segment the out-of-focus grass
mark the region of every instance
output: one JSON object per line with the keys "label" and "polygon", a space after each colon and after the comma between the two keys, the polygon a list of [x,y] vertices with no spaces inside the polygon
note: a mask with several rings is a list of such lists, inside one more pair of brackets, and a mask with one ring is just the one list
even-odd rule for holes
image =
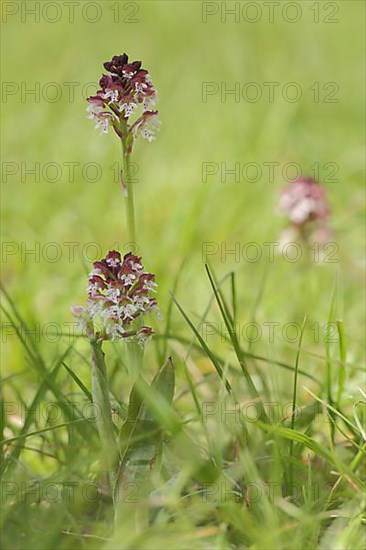
{"label": "out-of-focus grass", "polygon": [[[299,163],[307,173],[315,162],[319,163],[321,181],[330,173],[323,166],[331,161],[340,167],[335,182],[326,184],[332,209],[332,227],[339,246],[339,264],[309,265],[304,261],[292,264],[277,256],[273,264],[264,258],[255,263],[216,256],[210,258],[219,278],[231,270],[236,272],[239,323],[244,324],[255,318],[259,322],[300,323],[308,313],[308,325],[327,322],[335,285],[337,300],[335,316],[344,320],[348,357],[346,400],[357,401],[353,388],[362,383],[360,364],[363,358],[363,207],[364,127],[363,84],[363,2],[339,1],[338,23],[315,23],[308,2],[301,2],[303,17],[292,25],[278,16],[273,24],[264,15],[260,23],[221,21],[218,15],[203,23],[201,2],[159,1],[139,2],[138,23],[114,23],[108,2],[99,2],[103,15],[99,23],[91,24],[76,16],[73,24],[64,15],[58,23],[33,22],[31,16],[23,24],[16,15],[2,26],[2,81],[32,88],[56,81],[62,88],[62,98],[54,103],[14,94],[3,100],[3,129],[2,162],[15,162],[20,172],[2,181],[3,241],[32,249],[39,243],[41,256],[15,254],[3,257],[3,283],[32,329],[56,322],[64,330],[72,319],[68,306],[84,301],[88,264],[79,257],[81,248],[93,257],[94,250],[85,248],[88,243],[98,243],[104,253],[112,243],[126,244],[123,196],[110,168],[119,160],[120,147],[113,135],[99,136],[86,116],[86,103],[81,92],[84,84],[98,80],[104,60],[125,50],[133,59],[142,59],[158,90],[162,130],[153,144],[138,142],[133,159],[137,164],[136,206],[142,252],[146,267],[157,274],[161,309],[165,315],[176,276],[180,274],[176,295],[186,311],[197,324],[211,295],[202,260],[202,243],[211,242],[231,248],[250,242],[263,243],[277,240],[284,221],[276,215],[277,194],[284,181],[280,171],[287,162]],[[236,82],[279,82],[278,91],[288,82],[297,82],[304,94],[300,102],[290,103],[276,94],[273,104],[264,96],[257,103],[235,102],[232,95],[222,102],[219,93],[202,101],[202,86],[209,81],[232,89]],[[39,387],[39,375],[27,365],[23,350],[14,336],[4,336],[3,377],[28,370],[11,388],[5,384],[5,399],[30,403]],[[201,181],[204,162],[235,164],[259,163],[264,173],[258,182],[220,180],[220,174]],[[325,380],[325,348],[323,332],[318,346],[314,344],[314,333],[308,327],[304,335],[302,368]],[[278,336],[273,344],[264,336],[250,347],[253,353],[293,365],[295,347]],[[21,181],[21,162],[29,169],[36,163],[58,163],[62,169],[61,179],[53,183],[28,177]],[[269,383],[282,396],[291,397],[287,371],[260,363]],[[314,102],[310,86],[334,81],[339,86],[338,103]],[[53,473],[53,461],[26,450],[21,453],[37,474]],[[39,346],[48,364],[65,351],[68,343],[64,338],[53,343],[42,338]],[[102,177],[95,183],[87,182],[80,169],[92,161],[103,167]],[[178,530],[188,538],[196,508],[194,504],[187,514],[178,514]],[[187,339],[192,338],[181,316],[173,309],[171,332]],[[187,363],[199,379],[199,372],[213,369],[196,355]],[[47,261],[47,243],[57,243],[63,253],[57,262]],[[88,365],[72,357],[72,368],[88,383]],[[232,360],[232,354],[220,338],[210,337],[209,344]],[[268,182],[264,162],[280,162],[274,182]],[[171,341],[168,346],[182,362],[188,346]],[[235,509],[228,506],[221,521],[236,524]],[[252,541],[259,535],[257,526],[242,518]],[[77,390],[65,373],[61,386],[65,393]],[[339,366],[338,343],[330,348],[335,372]],[[290,529],[283,518],[271,518],[267,510],[267,522]],[[69,102],[66,83],[75,82],[75,99]],[[220,533],[213,530],[207,544],[219,545]],[[75,163],[75,181],[69,181],[67,163]],[[151,370],[156,369],[152,345],[148,353]],[[149,533],[152,545],[162,542],[159,534]],[[211,311],[207,320],[221,324],[219,316]],[[71,262],[68,243],[78,243]],[[118,350],[107,349],[118,367]],[[198,514],[206,515],[208,509],[196,503]],[[67,437],[60,436],[56,444],[67,446]],[[165,525],[167,539],[173,546],[173,536]],[[162,333],[164,324],[156,321],[155,330]],[[308,399],[301,388],[299,399]],[[282,512],[293,518],[293,509]],[[302,532],[294,542],[305,540]],[[186,402],[182,410],[190,412]],[[284,544],[279,534],[278,545]]]}

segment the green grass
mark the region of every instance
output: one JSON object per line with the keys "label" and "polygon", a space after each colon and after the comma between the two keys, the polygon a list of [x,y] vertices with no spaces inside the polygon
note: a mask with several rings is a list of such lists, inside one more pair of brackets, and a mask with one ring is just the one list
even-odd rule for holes
{"label": "green grass", "polygon": [[[64,15],[58,23],[22,21],[15,15],[2,25],[2,80],[30,87],[56,81],[64,92],[59,102],[22,100],[18,93],[3,101],[2,187],[3,239],[16,253],[3,256],[2,399],[2,547],[7,548],[147,548],[362,549],[365,542],[365,445],[363,235],[364,104],[363,2],[339,1],[338,23],[313,23],[312,2],[301,2],[303,18],[293,25],[278,17],[274,23],[222,22],[217,15],[202,24],[202,2],[139,1],[138,23],[114,23],[109,1],[101,2],[102,18],[95,25],[82,20],[78,10],[73,24]],[[146,349],[143,376],[149,383],[170,355],[175,369],[176,385],[172,406],[146,390],[147,418],[163,436],[162,464],[152,465],[147,482],[132,482],[118,506],[118,520],[113,533],[113,508],[91,405],[91,362],[89,346],[82,338],[67,335],[73,321],[69,307],[85,300],[86,275],[96,252],[87,243],[97,243],[103,255],[114,242],[124,251],[126,235],[123,195],[110,167],[121,160],[118,141],[111,135],[100,137],[86,117],[82,86],[99,78],[101,63],[122,50],[145,63],[158,90],[162,128],[155,143],[138,142],[133,158],[138,168],[134,198],[145,267],[156,274],[163,321],[154,321],[156,336]],[[332,208],[331,224],[339,250],[336,263],[316,264],[305,258],[293,264],[276,255],[271,262],[266,251],[257,263],[222,255],[220,246],[233,247],[277,241],[285,221],[275,213],[278,194],[284,182],[282,167],[297,162],[307,173],[318,162]],[[202,83],[270,82],[297,82],[303,91],[303,100],[292,104],[276,96],[275,102],[221,101],[219,94],[202,101]],[[114,423],[119,428],[131,412],[124,345],[105,344]],[[203,163],[224,163],[230,168],[258,162],[263,176],[256,182],[230,177],[223,183],[219,173],[202,180]],[[62,174],[57,182],[22,176],[21,162],[29,169],[35,164],[59,163]],[[316,82],[339,84],[338,103],[315,103],[309,87]],[[92,183],[83,177],[82,167],[92,161],[103,168],[99,181]],[[217,243],[219,251],[207,258],[210,269],[206,269],[201,249],[205,243]],[[304,324],[301,345],[289,328],[288,337],[282,332],[288,323]],[[56,243],[62,256],[56,261],[47,261],[47,243]],[[65,82],[79,82],[73,102],[67,101]],[[247,341],[251,321],[262,329],[260,338]],[[263,163],[280,162],[272,182]],[[5,179],[4,163],[14,163],[19,172]],[[69,181],[66,163],[76,162],[74,182]],[[23,246],[41,251],[37,256],[20,254]],[[339,169],[335,182],[327,182],[333,166]],[[144,435],[135,431],[134,442],[144,444]],[[268,323],[277,323],[270,339]],[[74,258],[67,253],[75,242]]]}

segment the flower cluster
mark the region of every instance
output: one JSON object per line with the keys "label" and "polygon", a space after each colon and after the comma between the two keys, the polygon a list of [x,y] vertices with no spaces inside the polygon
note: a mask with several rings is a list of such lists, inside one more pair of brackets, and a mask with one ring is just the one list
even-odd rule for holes
{"label": "flower cluster", "polygon": [[94,268],[89,277],[88,299],[85,307],[77,306],[72,308],[72,312],[82,323],[89,338],[95,340],[137,340],[142,346],[153,333],[151,328],[144,326],[140,327],[137,322],[143,314],[151,312],[158,312],[157,301],[152,295],[156,286],[154,275],[144,271],[140,258],[128,252],[122,259],[120,252],[115,251],[109,251],[105,258],[92,264]]}
{"label": "flower cluster", "polygon": [[[156,103],[157,94],[147,70],[141,68],[141,61],[128,62],[128,57],[125,53],[113,57],[111,61],[104,63],[104,67],[109,74],[103,74],[99,82],[100,88],[95,95],[87,98],[89,117],[96,121],[96,127],[101,129],[102,133],[107,133],[111,125],[119,137],[125,140],[129,138],[131,142],[139,135],[151,142],[154,138],[154,133],[159,127],[158,111],[151,109]],[[130,123],[130,117],[136,113],[142,105],[142,113],[134,122]]]}
{"label": "flower cluster", "polygon": [[286,233],[287,237],[301,237],[305,239],[319,242],[324,245],[329,239],[331,235],[328,224],[329,210],[326,194],[324,187],[313,179],[309,177],[303,177],[287,184],[280,195],[279,210],[289,218],[290,226]]}

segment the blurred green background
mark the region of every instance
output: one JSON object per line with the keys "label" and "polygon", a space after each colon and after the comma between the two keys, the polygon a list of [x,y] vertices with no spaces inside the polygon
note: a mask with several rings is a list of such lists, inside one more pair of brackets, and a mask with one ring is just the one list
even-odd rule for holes
{"label": "blurred green background", "polygon": [[[342,290],[337,315],[343,317],[353,361],[361,360],[363,311],[363,179],[364,153],[363,54],[364,2],[352,1],[334,2],[297,2],[297,13],[283,1],[274,11],[274,22],[269,22],[269,7],[258,1],[259,11],[244,2],[149,1],[145,2],[77,2],[72,22],[64,2],[40,2],[39,22],[25,10],[34,9],[34,2],[3,2],[2,58],[3,100],[2,188],[3,230],[3,283],[31,326],[72,322],[69,306],[85,300],[86,275],[97,252],[87,243],[98,243],[103,255],[114,242],[125,250],[125,222],[123,197],[112,166],[121,161],[119,142],[113,134],[100,136],[86,116],[85,84],[99,80],[103,62],[122,52],[143,61],[158,91],[161,131],[154,143],[137,142],[132,160],[137,164],[136,209],[144,265],[158,276],[160,309],[165,313],[174,281],[179,272],[178,298],[191,315],[200,314],[210,296],[202,259],[202,242],[225,243],[228,249],[240,244],[276,241],[286,221],[277,215],[276,204],[284,180],[282,170],[286,163],[298,163],[306,174],[319,162],[321,180],[329,179],[331,162],[339,168],[334,182],[325,183],[332,209],[332,227],[339,246],[339,262],[304,268],[304,262],[290,263],[277,256],[273,264],[264,258],[254,263],[217,254],[210,259],[220,277],[232,269],[237,273],[240,322],[249,322],[260,290],[262,294],[257,314],[258,321],[301,322],[305,313],[320,324],[327,321],[336,273]],[[219,173],[202,180],[203,162],[243,166],[254,161],[263,170],[259,181],[228,176],[224,183]],[[223,102],[219,92],[202,101],[205,82],[233,89],[237,82],[241,88],[250,81],[259,84],[264,96],[254,103],[228,95]],[[7,375],[24,368],[22,352],[14,336],[6,338],[4,370]],[[294,81],[303,93],[300,101],[288,102],[282,96],[283,86]],[[66,344],[60,338],[55,343],[41,342],[47,353],[54,355]],[[93,168],[85,173],[87,163],[97,163],[102,171],[95,183]],[[324,102],[334,88],[323,88],[331,81],[340,89],[332,96],[338,102]],[[39,162],[40,180],[23,172]],[[272,103],[264,82],[278,82]],[[176,311],[173,318],[174,331],[183,329],[184,324]],[[279,163],[270,182],[265,163]],[[319,83],[319,102],[314,102],[314,83]],[[24,247],[33,251],[38,245],[40,253],[24,255]],[[47,167],[46,178],[42,172],[47,163],[58,163],[58,168]],[[74,163],[74,181],[69,178],[69,163]],[[39,88],[38,98],[23,91]],[[224,11],[239,8],[236,18]],[[68,243],[76,243],[73,259]],[[70,83],[74,83],[74,97],[70,97]],[[257,346],[269,345],[263,339]],[[290,22],[299,13],[299,21]]]}

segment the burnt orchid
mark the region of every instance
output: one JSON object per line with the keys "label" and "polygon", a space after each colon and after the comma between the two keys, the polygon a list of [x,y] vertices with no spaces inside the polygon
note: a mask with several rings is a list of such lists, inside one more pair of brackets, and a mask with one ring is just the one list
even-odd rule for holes
{"label": "burnt orchid", "polygon": [[130,242],[136,243],[136,233],[133,188],[130,171],[130,159],[135,140],[140,136],[151,142],[155,137],[155,132],[159,129],[160,123],[157,110],[152,109],[157,100],[157,94],[148,71],[142,68],[142,61],[129,62],[127,54],[112,56],[111,61],[105,62],[103,66],[107,73],[102,75],[99,82],[100,88],[94,95],[87,98],[89,105],[87,109],[90,118],[96,122],[96,128],[100,128],[102,133],[107,133],[111,126],[121,141],[123,160],[123,167],[120,178],[125,198],[128,238]]}
{"label": "burnt orchid", "polygon": [[[146,342],[153,334],[153,330],[143,324],[143,315],[151,313],[159,314],[157,303],[154,294],[156,288],[155,275],[144,270],[141,258],[131,253],[121,256],[120,252],[112,250],[102,259],[93,263],[93,268],[88,279],[88,297],[84,306],[75,306],[70,309],[84,330],[91,347],[92,357],[92,394],[93,402],[98,408],[97,426],[102,447],[102,458],[107,470],[116,514],[118,509],[117,504],[124,490],[124,482],[119,479],[119,474],[126,471],[130,455],[124,460],[120,450],[126,445],[126,441],[119,441],[116,437],[116,427],[112,419],[108,375],[104,352],[102,346],[104,341],[121,341],[126,343],[126,365],[132,387],[131,396],[137,385],[141,384],[142,352]],[[169,364],[164,370],[170,378],[175,376]],[[137,452],[137,461],[140,453],[145,454],[145,447]],[[155,448],[158,453],[160,442],[158,437]],[[131,448],[131,457],[136,455],[135,449]],[[143,471],[143,477],[147,472]],[[151,460],[155,459],[153,454]]]}
{"label": "burnt orchid", "polygon": [[326,244],[332,236],[329,227],[329,215],[330,211],[328,203],[325,189],[320,183],[309,177],[301,177],[285,186],[281,193],[279,204],[279,211],[288,217],[289,225],[282,234],[281,241],[284,243],[299,238],[309,242],[317,242],[320,244]]}
{"label": "burnt orchid", "polygon": [[[150,386],[146,384],[142,374],[144,348],[147,340],[153,336],[153,329],[144,324],[144,316],[153,313],[160,315],[154,293],[156,288],[155,275],[144,270],[141,258],[131,252],[122,256],[117,250],[111,250],[100,261],[96,261],[88,278],[88,295],[84,305],[71,307],[72,312],[82,327],[91,347],[91,358],[92,398],[99,410],[97,424],[101,446],[101,459],[107,470],[114,507],[116,524],[120,522],[119,514],[124,501],[125,485],[150,475],[150,466],[161,451],[162,443],[162,433],[158,426],[154,426],[157,435],[136,443],[130,438],[137,423],[143,432],[147,426],[155,423],[143,401],[146,389],[158,395],[163,391],[163,398],[170,403],[174,392],[174,368],[169,359],[154,378]],[[136,237],[133,187],[130,172],[130,160],[135,140],[140,136],[151,142],[159,125],[158,112],[152,108],[156,102],[156,93],[149,74],[140,61],[129,62],[127,54],[113,56],[111,61],[104,63],[105,72],[100,79],[100,88],[95,95],[87,98],[89,116],[105,134],[111,127],[121,141],[123,164],[120,179],[124,193],[127,223],[127,236],[129,244],[137,246]],[[119,430],[112,419],[108,372],[103,348],[105,341],[113,341],[125,344],[123,362],[127,372],[131,390],[130,403],[125,408],[137,414],[132,419],[128,417]],[[136,409],[135,402],[138,393],[141,406]]]}
{"label": "burnt orchid", "polygon": [[122,258],[118,251],[110,251],[103,259],[94,263],[92,272],[89,277],[88,298],[85,306],[76,306],[72,308],[73,313],[79,320],[89,340],[100,342],[107,340],[120,340],[128,342],[136,341],[143,347],[148,338],[153,335],[152,328],[145,326],[139,326],[139,321],[142,315],[152,312],[158,313],[158,307],[154,295],[156,284],[154,275],[145,271],[141,262],[141,258],[129,253]]}

